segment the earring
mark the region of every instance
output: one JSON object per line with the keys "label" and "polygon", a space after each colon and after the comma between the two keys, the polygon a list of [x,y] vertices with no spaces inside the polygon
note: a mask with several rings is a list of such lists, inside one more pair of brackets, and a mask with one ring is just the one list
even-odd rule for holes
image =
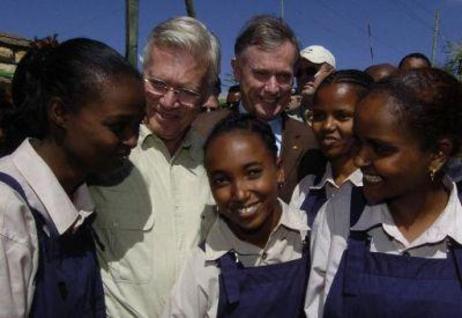
{"label": "earring", "polygon": [[284,182],[279,182],[278,185],[279,190],[280,189],[284,186]]}
{"label": "earring", "polygon": [[435,174],[436,176],[437,169],[433,168],[430,168],[430,172],[429,175],[430,173],[430,178],[432,182],[434,182]]}

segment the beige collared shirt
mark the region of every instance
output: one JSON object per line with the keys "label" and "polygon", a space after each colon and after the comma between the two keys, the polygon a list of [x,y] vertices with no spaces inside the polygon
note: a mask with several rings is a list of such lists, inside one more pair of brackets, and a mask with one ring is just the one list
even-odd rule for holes
{"label": "beige collared shirt", "polygon": [[[356,230],[366,230],[371,237],[370,251],[398,255],[407,255],[415,257],[436,258],[446,258],[447,252],[447,238],[450,237],[462,245],[462,207],[459,200],[455,184],[446,179],[445,183],[450,192],[449,200],[446,207],[438,218],[428,229],[412,242],[408,242],[396,226],[386,204],[367,206],[358,221],[351,229]],[[321,209],[317,224],[313,224],[313,230],[311,246],[312,264],[308,286],[305,311],[309,317],[322,317],[324,304],[338,269],[342,255],[346,248],[350,229],[349,225],[351,188],[344,188],[330,202]]]}
{"label": "beige collared shirt", "polygon": [[95,200],[98,216],[96,221],[97,233],[105,248],[97,251],[102,269],[102,276],[105,289],[107,311],[110,317],[159,317],[165,302],[190,249],[199,242],[200,237],[205,237],[206,224],[214,214],[212,197],[203,163],[203,140],[193,131],[189,131],[177,152],[171,157],[164,143],[142,124],[138,145],[132,152],[130,156],[133,168],[127,178],[117,185],[104,187],[91,187],[91,192]]}
{"label": "beige collared shirt", "polygon": [[316,176],[311,174],[304,177],[295,188],[291,198],[290,205],[295,208],[300,208],[303,203],[311,190],[325,189],[328,200],[335,196],[341,187],[346,186],[362,186],[362,174],[359,168],[356,170],[347,177],[341,185],[337,185],[333,177],[331,163],[327,163],[325,172],[321,179],[318,183],[314,184]]}
{"label": "beige collared shirt", "polygon": [[[38,243],[36,227],[32,213],[21,196],[4,183],[0,181],[0,318],[6,318],[25,317],[29,315],[35,289],[34,279],[38,265]],[[54,225],[60,235],[69,230],[75,230],[83,223],[84,219],[93,213],[94,207],[86,185],[81,185],[73,195],[72,202],[49,167],[35,151],[27,139],[9,156],[0,159],[0,171],[9,175],[16,179],[24,190],[29,203],[34,208],[45,218]],[[45,226],[44,231],[49,234],[51,230]]]}
{"label": "beige collared shirt", "polygon": [[306,213],[300,210],[291,208],[281,200],[279,200],[282,207],[282,213],[279,223],[273,230],[266,245],[263,249],[238,239],[230,229],[222,218],[218,218],[211,229],[205,243],[205,253],[200,247],[196,247],[186,263],[180,276],[171,293],[169,300],[162,317],[217,317],[219,294],[219,276],[220,272],[215,261],[229,251],[233,251],[238,259],[245,267],[260,266],[282,263],[301,258],[306,235],[309,229],[307,224]]}

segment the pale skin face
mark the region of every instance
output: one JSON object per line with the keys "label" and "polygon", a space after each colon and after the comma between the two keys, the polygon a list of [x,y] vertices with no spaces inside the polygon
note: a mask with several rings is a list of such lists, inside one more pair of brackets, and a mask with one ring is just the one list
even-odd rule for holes
{"label": "pale skin face", "polygon": [[176,89],[182,88],[194,91],[200,93],[200,98],[192,105],[184,105],[180,103],[175,93],[171,90],[162,96],[156,96],[150,93],[145,85],[147,107],[146,124],[152,132],[162,139],[171,154],[174,154],[181,143],[191,124],[197,116],[203,103],[207,96],[205,86],[207,69],[193,56],[187,52],[172,49],[153,46],[143,73],[145,78],[155,78],[161,80]]}
{"label": "pale skin face", "polygon": [[290,101],[291,91],[297,54],[296,48],[291,42],[286,41],[279,46],[269,51],[263,50],[257,46],[253,45],[246,48],[232,63],[235,78],[239,81],[243,105],[248,112],[263,120],[270,120],[276,117],[286,108]]}

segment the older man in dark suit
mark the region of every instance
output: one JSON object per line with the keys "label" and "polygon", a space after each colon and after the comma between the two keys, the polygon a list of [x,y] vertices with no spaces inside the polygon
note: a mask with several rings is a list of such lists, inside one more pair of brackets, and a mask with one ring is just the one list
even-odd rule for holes
{"label": "older man in dark suit", "polygon": [[[279,153],[282,159],[285,176],[285,182],[281,187],[280,197],[285,201],[289,201],[293,190],[298,181],[311,169],[299,166],[302,161],[310,166],[309,150],[317,147],[316,142],[310,128],[304,124],[285,115],[284,111],[289,104],[293,83],[296,64],[299,58],[299,47],[298,42],[291,28],[281,19],[267,15],[254,17],[246,24],[238,36],[234,47],[235,57],[232,61],[234,76],[240,85],[241,101],[237,111],[244,113],[250,113],[268,122],[272,128],[276,137]],[[196,121],[194,125],[197,130],[206,135],[218,120],[228,115],[231,111],[227,110],[201,116]],[[310,172],[315,172],[317,165],[313,165]]]}

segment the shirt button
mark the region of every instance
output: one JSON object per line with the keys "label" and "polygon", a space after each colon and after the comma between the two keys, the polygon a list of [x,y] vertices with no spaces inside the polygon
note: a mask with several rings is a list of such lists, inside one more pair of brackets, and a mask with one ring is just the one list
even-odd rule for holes
{"label": "shirt button", "polygon": [[405,253],[404,251],[402,255],[408,257],[410,257],[411,256],[409,252],[407,251],[405,251]]}
{"label": "shirt button", "polygon": [[267,254],[268,253],[264,252],[261,257],[262,257],[263,261],[264,260],[267,258]]}

